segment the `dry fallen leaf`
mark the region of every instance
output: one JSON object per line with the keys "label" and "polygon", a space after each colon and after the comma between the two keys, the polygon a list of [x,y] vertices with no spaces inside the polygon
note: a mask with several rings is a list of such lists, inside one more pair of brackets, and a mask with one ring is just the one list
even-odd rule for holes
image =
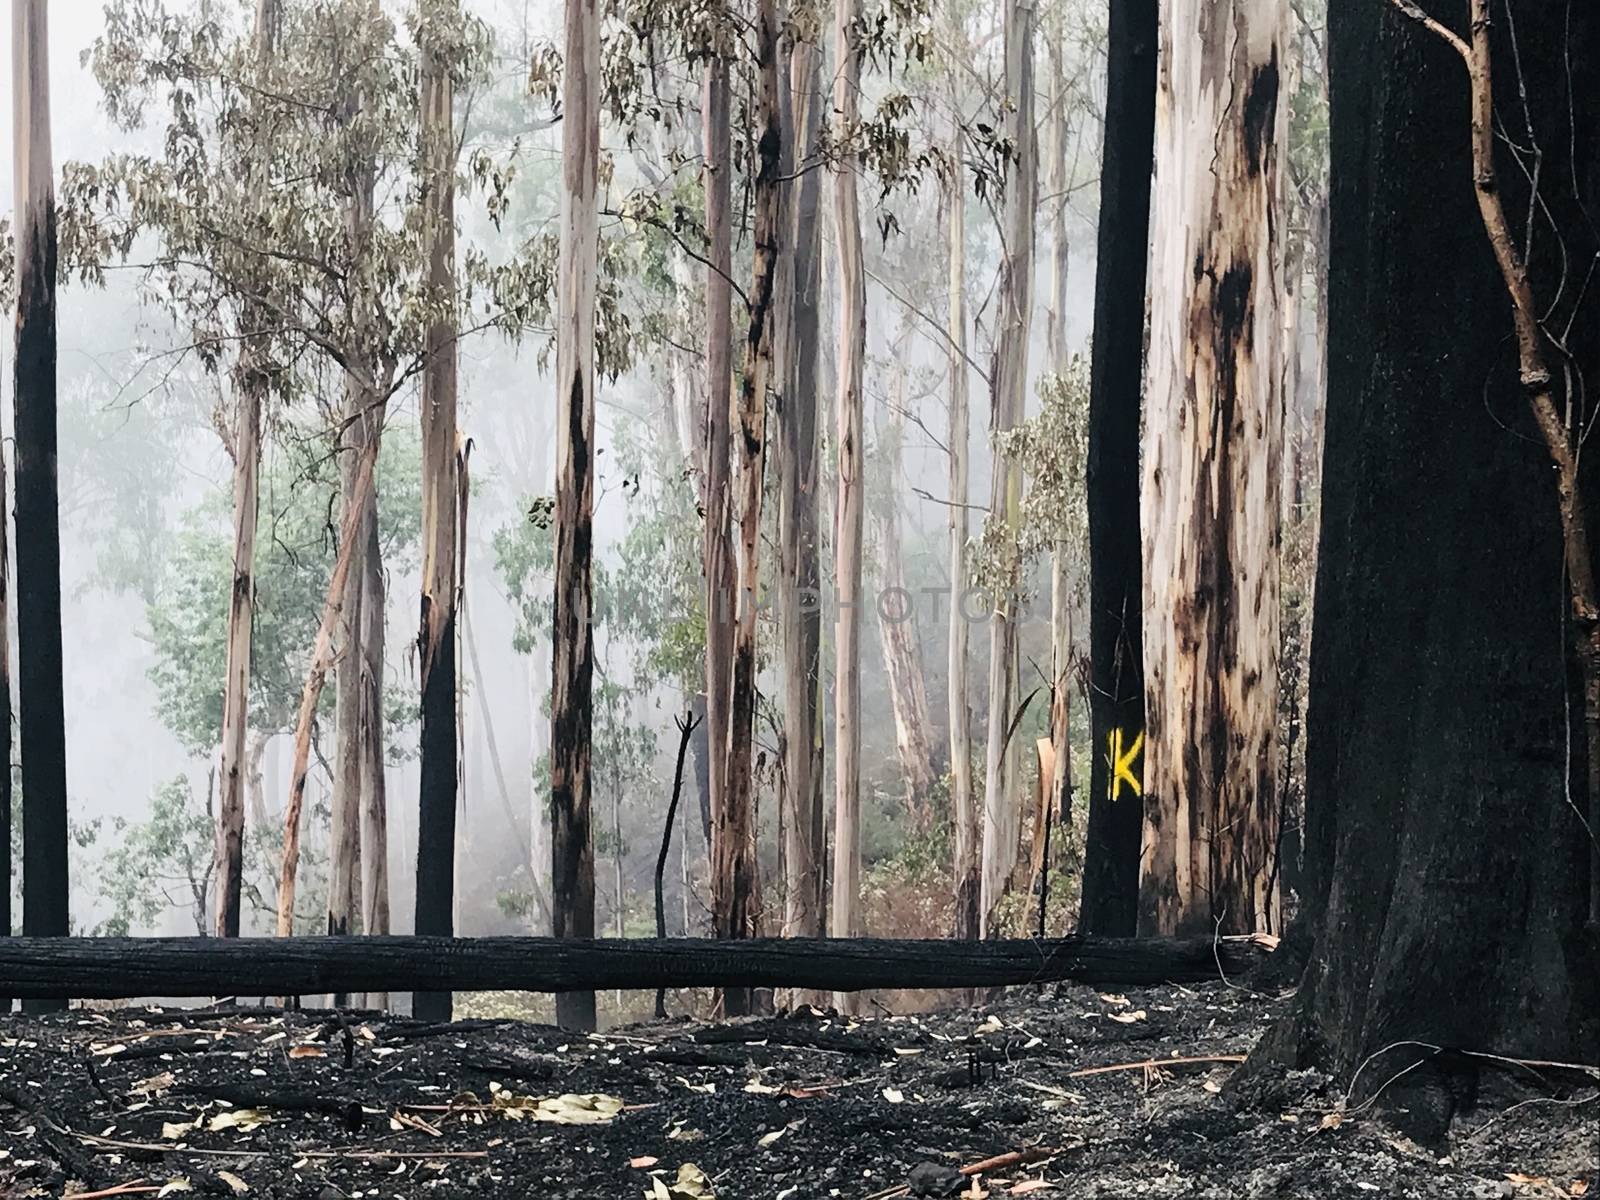
{"label": "dry fallen leaf", "polygon": [[1589,1189],[1589,1185],[1586,1181],[1580,1180],[1575,1180],[1568,1189],[1569,1194],[1574,1197],[1580,1197],[1588,1194]]}
{"label": "dry fallen leaf", "polygon": [[1107,1014],[1110,1019],[1119,1023],[1128,1024],[1146,1020],[1148,1015],[1143,1009],[1130,1012],[1117,1012]]}
{"label": "dry fallen leaf", "polygon": [[293,1059],[320,1058],[327,1057],[324,1047],[308,1043],[293,1046],[288,1052],[288,1058]]}
{"label": "dry fallen leaf", "polygon": [[175,1177],[165,1183],[157,1193],[157,1200],[175,1193],[191,1193],[194,1189],[188,1177]]}
{"label": "dry fallen leaf", "polygon": [[199,1121],[191,1121],[189,1122],[167,1122],[162,1125],[161,1134],[162,1138],[168,1140],[179,1140],[198,1127]]}
{"label": "dry fallen leaf", "polygon": [[1052,1184],[1042,1178],[1021,1182],[1009,1189],[1009,1195],[1023,1195],[1052,1189]]}
{"label": "dry fallen leaf", "polygon": [[629,1167],[636,1169],[644,1169],[656,1165],[659,1160],[655,1157],[646,1155],[633,1158],[629,1160]]}
{"label": "dry fallen leaf", "polygon": [[241,1132],[248,1132],[268,1122],[270,1118],[264,1113],[258,1110],[247,1108],[235,1108],[216,1113],[207,1123],[207,1129],[213,1132],[235,1129]]}
{"label": "dry fallen leaf", "polygon": [[129,1088],[129,1094],[136,1096],[146,1096],[158,1094],[172,1087],[175,1082],[175,1077],[172,1072],[166,1071],[139,1081]]}
{"label": "dry fallen leaf", "polygon": [[248,1184],[237,1175],[225,1170],[220,1170],[216,1172],[218,1178],[225,1182],[236,1195],[248,1193],[250,1189]]}
{"label": "dry fallen leaf", "polygon": [[903,1092],[891,1087],[886,1087],[882,1090],[882,1094],[885,1100],[892,1104],[900,1104],[904,1102],[905,1098]]}

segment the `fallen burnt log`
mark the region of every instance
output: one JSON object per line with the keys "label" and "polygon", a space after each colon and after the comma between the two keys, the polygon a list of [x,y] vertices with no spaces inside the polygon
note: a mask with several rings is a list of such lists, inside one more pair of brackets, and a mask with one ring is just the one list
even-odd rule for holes
{"label": "fallen burnt log", "polygon": [[825,991],[919,988],[976,988],[1069,980],[1111,986],[1197,981],[1242,973],[1265,951],[1248,938],[1127,939],[1084,937],[1048,940],[970,941],[858,939],[754,939],[732,942],[692,939],[619,939],[573,940],[525,937],[350,936],[288,938],[0,938],[0,994],[24,998],[113,998],[289,995],[362,992],[520,990],[545,992],[672,987],[797,987]]}

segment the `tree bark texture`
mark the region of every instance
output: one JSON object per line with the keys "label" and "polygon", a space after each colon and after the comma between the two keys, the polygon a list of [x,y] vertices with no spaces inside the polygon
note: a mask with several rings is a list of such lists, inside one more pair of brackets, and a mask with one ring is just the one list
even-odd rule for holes
{"label": "tree bark texture", "polygon": [[[1332,159],[1328,409],[1308,721],[1306,909],[1315,944],[1293,1013],[1260,1048],[1257,1058],[1317,1063],[1363,1102],[1395,1075],[1382,1100],[1436,1134],[1455,1108],[1448,1059],[1431,1048],[1592,1063],[1600,1059],[1600,936],[1589,919],[1590,841],[1575,780],[1583,779],[1582,687],[1565,579],[1562,498],[1518,359],[1511,306],[1478,206],[1468,74],[1447,44],[1383,4],[1336,6],[1330,13]],[[1566,360],[1591,378],[1600,362],[1596,297],[1560,287],[1564,257],[1590,260],[1600,243],[1582,211],[1600,158],[1600,10],[1549,1],[1518,10],[1515,31],[1526,95],[1526,121],[1508,25],[1486,24],[1502,118],[1546,151],[1527,279],[1549,330],[1566,330]],[[1499,197],[1523,232],[1531,191],[1506,146],[1492,148]]]}
{"label": "tree bark texture", "polygon": [[1150,933],[1274,931],[1277,926],[1276,849],[1281,447],[1282,159],[1288,107],[1279,97],[1286,6],[1279,0],[1173,0],[1163,8],[1161,84],[1157,104],[1150,368],[1144,464],[1146,731],[1140,929]]}

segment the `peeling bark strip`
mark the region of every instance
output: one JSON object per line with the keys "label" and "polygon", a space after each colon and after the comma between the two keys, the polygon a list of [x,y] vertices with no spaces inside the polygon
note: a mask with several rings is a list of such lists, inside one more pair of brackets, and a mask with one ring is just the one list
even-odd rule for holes
{"label": "peeling bark strip", "polygon": [[[1151,171],[1156,85],[1157,0],[1117,0],[1109,6],[1105,123],[1097,248],[1086,484],[1090,555],[1091,767],[1080,929],[1097,934],[1127,936],[1135,933],[1142,812],[1137,801],[1119,799],[1113,783],[1113,744],[1143,747],[1144,699],[1140,522],[1140,433]],[[1136,785],[1142,777],[1135,751],[1131,773]]]}
{"label": "peeling bark strip", "polygon": [[[434,47],[424,47],[421,91],[429,303],[436,308],[427,332],[427,360],[421,389],[422,489],[422,585],[418,647],[421,698],[420,775],[415,912],[415,931],[424,934],[453,933],[455,830],[457,795],[455,592],[457,553],[457,443],[456,426],[457,348],[454,224],[454,178],[453,87],[449,68]],[[449,994],[416,993],[413,1012],[428,1019],[448,1019],[451,1009]]]}
{"label": "peeling bark strip", "polygon": [[[1034,9],[1032,0],[1009,0],[1004,17],[1006,128],[1014,152],[1007,172],[1005,206],[1005,252],[1002,265],[1000,322],[992,379],[991,433],[1012,430],[1023,419],[1028,378],[1028,347],[1033,301],[1034,222],[1037,196],[1037,155],[1034,122]],[[987,737],[981,881],[980,936],[990,936],[998,905],[1005,894],[1018,859],[1022,804],[1017,793],[1016,749],[1009,736],[1017,695],[1017,579],[1011,578],[997,597],[991,627],[989,686],[989,728]],[[1007,455],[996,455],[992,484],[991,519],[1003,519],[1014,535],[1020,518],[1021,466]]]}
{"label": "peeling bark strip", "polygon": [[313,721],[332,656],[334,630],[344,601],[359,533],[365,497],[372,490],[377,443],[370,443],[361,455],[351,487],[351,500],[342,519],[336,560],[331,573],[298,710],[294,738],[294,756],[288,800],[285,809],[285,831],[278,892],[277,933],[279,937],[292,937],[299,850],[299,831],[309,764]]}
{"label": "peeling bark strip", "polygon": [[[714,929],[721,938],[746,938],[758,934],[759,886],[753,807],[752,747],[756,699],[758,571],[766,452],[767,395],[773,376],[773,343],[776,326],[774,284],[789,188],[782,181],[781,89],[787,74],[786,55],[780,51],[781,28],[776,0],[759,0],[757,46],[759,85],[757,175],[754,184],[754,256],[744,368],[738,408],[740,435],[737,463],[739,522],[736,616],[725,798],[717,819],[712,881]],[[724,1014],[741,1015],[749,1010],[749,994],[731,988],[724,995]]]}
{"label": "peeling bark strip", "polygon": [[[789,808],[783,821],[784,933],[788,936],[821,936],[824,931],[826,864],[823,793],[824,779],[820,658],[818,440],[820,318],[819,213],[822,172],[809,170],[799,179],[787,231],[791,301],[783,370],[784,392],[779,412],[779,505],[780,575],[779,618],[784,667],[785,771]],[[821,131],[821,49],[803,42],[791,50],[791,135],[784,146],[785,176],[815,155]]]}
{"label": "peeling bark strip", "polygon": [[[836,801],[832,936],[849,937],[863,934],[860,909],[860,660],[862,532],[864,506],[862,377],[866,334],[865,281],[854,154],[841,154],[834,171],[839,320],[835,433],[838,458],[834,546],[837,596],[835,686]],[[854,136],[859,119],[861,55],[851,38],[860,13],[859,0],[837,0],[834,34],[836,70],[832,104],[837,118],[836,139],[843,144]]]}
{"label": "peeling bark strip", "polygon": [[65,935],[68,931],[68,838],[62,658],[59,516],[57,499],[56,326],[57,246],[52,163],[48,59],[47,0],[13,0],[13,114],[17,289],[14,395],[15,435],[15,496],[19,693],[23,799],[23,931],[34,935]]}
{"label": "peeling bark strip", "polygon": [[[595,922],[594,848],[591,827],[591,749],[593,669],[592,523],[594,482],[595,301],[598,269],[599,19],[596,0],[567,0],[565,15],[565,70],[563,74],[563,185],[558,277],[555,595],[554,599],[551,744],[552,822],[552,931],[557,938],[591,938]],[[592,1031],[597,1023],[593,991],[572,991],[557,995],[557,1020],[565,1027]]]}
{"label": "peeling bark strip", "polygon": [[1278,77],[1285,13],[1282,0],[1172,0],[1165,8],[1157,118],[1152,333],[1144,479],[1147,721],[1140,927],[1146,933],[1275,930],[1279,915],[1273,865],[1277,838],[1276,767],[1281,427],[1282,184],[1279,163],[1288,106],[1279,103]]}

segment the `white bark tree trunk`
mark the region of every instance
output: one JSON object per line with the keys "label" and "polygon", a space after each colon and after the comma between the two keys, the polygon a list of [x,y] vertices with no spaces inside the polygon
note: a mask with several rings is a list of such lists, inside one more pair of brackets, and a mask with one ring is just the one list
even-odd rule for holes
{"label": "white bark tree trunk", "polygon": [[[1004,27],[1006,124],[1014,155],[1007,173],[1004,218],[1004,239],[998,339],[993,368],[991,430],[997,433],[1011,429],[1023,419],[1028,375],[1028,347],[1032,308],[1035,206],[1037,195],[1037,160],[1034,125],[1033,38],[1034,10],[1032,0],[1008,0]],[[991,648],[980,908],[980,936],[988,937],[1017,860],[1020,831],[1020,799],[1016,792],[1015,741],[1006,742],[1016,700],[1018,581],[1014,578],[1003,582],[991,620]],[[1005,522],[1015,537],[1021,497],[1020,467],[1006,455],[995,455],[990,517]]]}
{"label": "white bark tree trunk", "polygon": [[1170,0],[1163,12],[1157,122],[1150,368],[1143,484],[1147,725],[1140,929],[1154,933],[1272,930],[1277,924],[1277,891],[1270,883],[1277,824],[1275,741],[1278,687],[1282,263],[1280,158],[1288,109],[1279,99],[1285,10],[1282,0]]}
{"label": "white bark tree trunk", "polygon": [[[854,155],[845,155],[834,167],[834,201],[839,288],[835,441],[838,458],[835,521],[836,636],[835,690],[836,800],[832,936],[845,937],[863,935],[860,903],[861,861],[860,830],[860,630],[864,486],[862,379],[866,337],[865,281]],[[835,68],[833,103],[839,140],[851,137],[858,122],[861,57],[852,37],[860,10],[859,0],[837,0],[834,32]],[[852,994],[840,994],[836,1001],[842,1011],[854,1011],[857,1001]]]}

